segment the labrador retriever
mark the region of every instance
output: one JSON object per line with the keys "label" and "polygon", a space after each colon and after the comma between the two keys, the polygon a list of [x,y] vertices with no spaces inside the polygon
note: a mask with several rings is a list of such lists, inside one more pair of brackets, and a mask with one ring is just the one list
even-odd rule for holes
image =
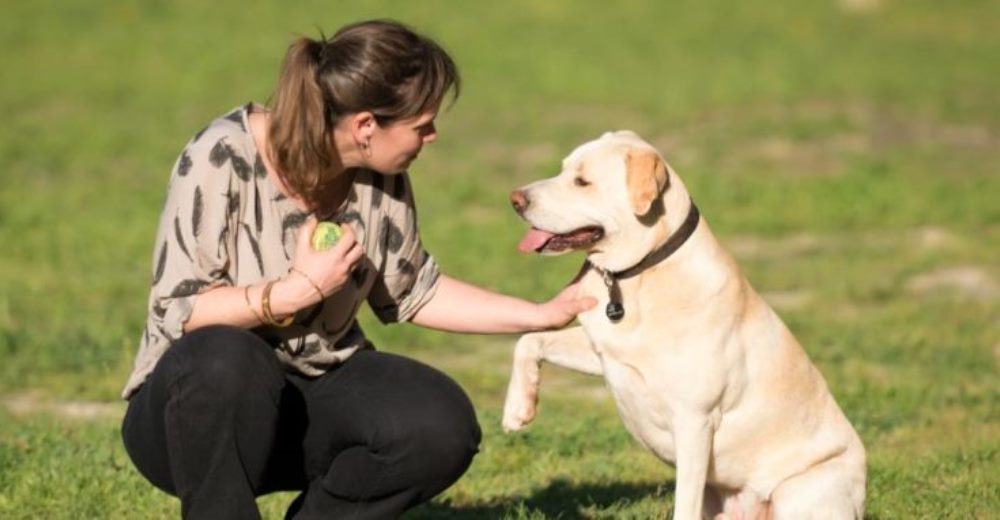
{"label": "labrador retriever", "polygon": [[536,415],[541,361],[604,377],[626,428],[638,441],[676,469],[674,519],[750,519],[863,518],[866,478],[865,450],[860,439],[830,393],[824,379],[782,321],[748,283],[734,261],[715,238],[679,177],[654,148],[631,131],[610,132],[575,149],[563,162],[561,174],[517,189],[510,195],[514,209],[532,226],[518,248],[549,255],[582,249],[588,255],[578,283],[581,294],[596,297],[598,306],[579,315],[580,326],[557,331],[525,334],[518,340],[503,415],[505,431],[523,429]]}

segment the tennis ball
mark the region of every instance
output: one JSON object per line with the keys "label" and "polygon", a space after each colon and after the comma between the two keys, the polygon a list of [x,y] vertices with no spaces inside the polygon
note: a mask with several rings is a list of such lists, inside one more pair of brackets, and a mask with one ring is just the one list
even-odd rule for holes
{"label": "tennis ball", "polygon": [[343,232],[337,224],[330,222],[320,222],[317,225],[311,237],[311,246],[316,251],[324,251],[334,246],[342,236]]}

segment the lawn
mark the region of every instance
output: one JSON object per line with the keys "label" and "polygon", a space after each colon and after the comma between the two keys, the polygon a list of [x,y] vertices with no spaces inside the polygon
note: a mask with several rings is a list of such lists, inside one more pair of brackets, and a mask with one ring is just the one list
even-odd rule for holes
{"label": "lawn", "polygon": [[[660,148],[683,178],[716,234],[798,337],[864,441],[869,453],[868,518],[994,518],[1000,506],[1000,139],[999,3],[982,0],[851,0],[747,2],[660,1],[363,2],[306,2],[17,0],[0,5],[0,60],[5,70],[0,106],[8,117],[0,128],[0,430],[0,518],[171,518],[179,514],[177,501],[153,489],[133,469],[120,445],[121,390],[143,325],[155,227],[171,164],[188,138],[212,118],[248,100],[267,101],[286,44],[294,34],[317,34],[361,18],[392,16],[431,34],[452,52],[464,76],[463,96],[439,118],[440,138],[412,168],[425,243],[448,274],[537,301],[550,297],[574,273],[582,257],[539,258],[517,254],[516,243],[525,228],[509,208],[506,195],[513,187],[556,172],[560,159],[576,145],[609,129],[632,128]],[[431,362],[459,380],[477,406],[485,435],[481,451],[467,475],[437,500],[412,512],[407,518],[662,518],[670,516],[674,472],[638,446],[623,429],[601,380],[553,368],[545,369],[540,417],[525,434],[503,435],[498,421],[515,337],[450,335],[403,325],[383,327],[366,311],[362,325],[380,348]],[[279,494],[259,500],[266,518],[280,518],[291,495]]]}

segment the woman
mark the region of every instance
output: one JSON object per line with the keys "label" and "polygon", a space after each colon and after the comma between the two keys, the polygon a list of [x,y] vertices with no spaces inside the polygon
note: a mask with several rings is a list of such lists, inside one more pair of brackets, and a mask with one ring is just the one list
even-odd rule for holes
{"label": "woman", "polygon": [[[126,449],[140,472],[158,487],[180,498],[185,518],[258,518],[255,497],[276,490],[302,490],[287,512],[293,518],[392,518],[446,489],[464,473],[477,449],[481,435],[471,403],[459,386],[442,373],[416,361],[374,350],[354,319],[364,299],[383,322],[410,321],[424,327],[469,333],[513,333],[562,327],[594,302],[575,299],[572,287],[540,305],[482,289],[443,275],[421,245],[407,170],[424,145],[436,140],[435,117],[448,91],[459,92],[459,77],[451,58],[432,41],[393,21],[368,21],[344,27],[328,40],[299,39],[289,47],[270,110],[249,103],[214,121],[189,143],[174,166],[156,240],[148,319],[133,372],[123,394],[130,401],[122,429]],[[341,223],[344,235],[332,249],[316,252],[310,245],[311,234],[321,219]]]}

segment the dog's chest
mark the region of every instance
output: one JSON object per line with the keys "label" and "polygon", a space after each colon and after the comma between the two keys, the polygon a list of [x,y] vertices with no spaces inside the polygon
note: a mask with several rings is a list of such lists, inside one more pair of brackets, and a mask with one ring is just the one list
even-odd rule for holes
{"label": "dog's chest", "polygon": [[606,381],[614,399],[624,426],[636,439],[662,459],[671,462],[675,461],[674,438],[672,433],[674,412],[670,404],[657,389],[654,382],[648,379],[656,373],[642,371],[640,368],[605,354],[602,358],[602,364]]}
{"label": "dog's chest", "polygon": [[626,429],[638,440],[661,458],[668,461],[675,460],[672,430],[672,409],[664,391],[662,377],[657,367],[663,360],[643,354],[650,351],[648,324],[643,323],[638,299],[628,286],[623,287],[621,302],[625,313],[621,320],[611,320],[604,311],[610,301],[609,292],[601,279],[584,279],[581,288],[584,294],[595,297],[599,304],[593,309],[580,315],[579,319],[601,361],[605,378],[613,396]]}

